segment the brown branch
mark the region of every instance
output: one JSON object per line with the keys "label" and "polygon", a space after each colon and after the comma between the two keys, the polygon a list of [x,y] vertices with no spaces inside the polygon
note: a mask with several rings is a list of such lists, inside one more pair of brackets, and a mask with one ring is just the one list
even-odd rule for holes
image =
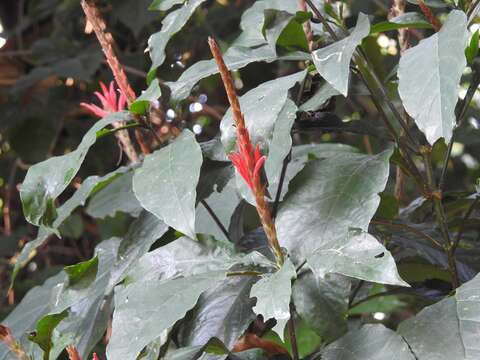
{"label": "brown branch", "polygon": [[[91,25],[104,54],[107,62],[114,76],[116,82],[121,92],[124,93],[129,104],[133,103],[136,98],[135,92],[130,85],[124,69],[115,52],[115,42],[112,34],[106,31],[106,24],[99,11],[92,0],[82,0],[81,5],[88,21]],[[138,162],[138,157],[127,130],[122,130],[115,134],[122,145],[122,147],[128,158],[133,162]],[[142,151],[148,147],[143,141],[142,137],[136,134]],[[119,122],[112,126],[119,127],[126,125]]]}
{"label": "brown branch", "polygon": [[424,0],[418,0],[418,4],[422,12],[430,23],[436,32],[438,32],[441,28],[441,23],[438,18],[434,15],[431,9],[425,4]]}

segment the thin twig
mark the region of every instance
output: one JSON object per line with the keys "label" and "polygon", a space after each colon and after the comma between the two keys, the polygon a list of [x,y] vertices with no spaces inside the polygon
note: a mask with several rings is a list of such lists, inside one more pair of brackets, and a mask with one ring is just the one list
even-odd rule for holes
{"label": "thin twig", "polygon": [[361,304],[376,298],[379,297],[389,296],[399,294],[405,292],[405,288],[396,288],[382,292],[373,294],[366,297],[362,299],[351,305],[350,309],[354,308]]}
{"label": "thin twig", "polygon": [[10,172],[7,184],[5,188],[5,192],[3,210],[4,235],[8,236],[11,235],[12,229],[11,222],[10,205],[12,196],[15,189],[15,180],[18,166],[18,162],[15,160],[10,171]]}
{"label": "thin twig", "polygon": [[409,232],[413,233],[427,240],[433,245],[439,249],[443,249],[443,245],[429,235],[423,232],[408,225],[389,221],[377,220],[372,220],[371,223],[375,225],[380,225],[389,227],[402,229]]}
{"label": "thin twig", "polygon": [[280,177],[279,182],[274,201],[272,209],[272,216],[275,220],[278,210],[278,208],[280,201],[282,191],[285,180],[287,168],[289,163],[290,163],[292,154],[291,149],[290,150],[288,154],[283,161]]}
{"label": "thin twig", "polygon": [[352,306],[352,304],[361,288],[365,283],[365,281],[364,280],[360,280],[352,292],[349,297],[348,304],[348,308],[349,310]]}
{"label": "thin twig", "polygon": [[292,303],[290,303],[290,318],[288,322],[288,330],[290,341],[292,352],[293,360],[299,360],[299,355],[298,346],[295,328],[294,319],[294,307]]}
{"label": "thin twig", "polygon": [[[123,67],[116,54],[114,48],[115,43],[112,35],[106,31],[106,24],[99,11],[91,0],[82,0],[81,5],[88,21],[92,26],[98,41],[106,58],[106,60],[113,74],[117,84],[120,89],[125,95],[129,104],[135,101],[136,97],[135,93],[129,83]],[[123,130],[116,133],[117,138],[122,145],[123,150],[131,162],[138,162],[138,156],[132,143],[132,142],[127,130]],[[118,122],[113,124],[114,127],[121,127],[125,125],[123,122]]]}
{"label": "thin twig", "polygon": [[221,221],[210,206],[208,205],[207,201],[203,199],[199,201],[204,207],[212,218],[216,224],[228,240],[233,243],[226,228],[224,226]]}
{"label": "thin twig", "polygon": [[464,232],[466,224],[480,200],[480,195],[477,195],[477,196],[472,203],[466,213],[463,219],[458,232],[453,242],[451,251],[452,251],[453,256],[460,242]]}

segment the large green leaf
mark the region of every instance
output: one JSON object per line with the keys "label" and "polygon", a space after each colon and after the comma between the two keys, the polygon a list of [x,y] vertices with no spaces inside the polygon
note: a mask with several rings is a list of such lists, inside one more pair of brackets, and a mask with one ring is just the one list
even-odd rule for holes
{"label": "large green leaf", "polygon": [[458,99],[458,87],[461,77],[466,65],[466,61],[464,52],[467,40],[467,17],[462,11],[453,10],[449,15],[441,30],[437,33],[422,41],[416,46],[406,51],[401,58],[398,71],[399,83],[398,90],[405,109],[424,133],[430,144],[434,144],[439,138],[444,138],[446,142],[450,140],[455,123],[455,106]]}
{"label": "large green leaf", "polygon": [[338,91],[345,96],[347,96],[350,71],[350,62],[357,46],[361,44],[362,40],[367,37],[370,31],[370,25],[368,17],[364,14],[360,13],[358,19],[356,27],[348,37],[323,48],[317,50],[312,53],[312,57],[315,65],[320,75]]}
{"label": "large green leaf", "polygon": [[37,322],[36,328],[33,332],[29,334],[29,340],[37,344],[41,348],[44,353],[43,360],[49,360],[50,356],[50,351],[53,345],[52,340],[52,335],[54,330],[63,319],[67,316],[67,312],[66,311],[56,314],[51,314],[44,317]]}
{"label": "large green leaf", "polygon": [[335,342],[327,346],[322,352],[321,358],[325,360],[382,360],[386,359],[407,360],[417,360],[410,350],[406,342],[396,333],[380,324],[363,325],[364,326],[358,330],[351,331],[343,337]]}
{"label": "large green leaf", "polygon": [[195,229],[195,210],[196,190],[202,162],[202,153],[193,133],[185,129],[182,134],[171,144],[147,156],[141,168],[136,171],[133,180],[133,187],[135,195],[143,207],[154,214],[168,225],[192,238],[196,238]]}
{"label": "large green leaf", "polygon": [[96,142],[96,133],[114,122],[129,120],[129,116],[128,112],[120,112],[111,114],[94,124],[90,130],[86,133],[77,149],[65,155],[54,157],[30,167],[20,190],[20,195],[22,202],[24,214],[27,220],[34,225],[42,225],[50,226],[57,217],[54,204],[55,199],[63,192],[72,180],[78,171],[89,149]]}
{"label": "large green leaf", "polygon": [[187,0],[184,5],[168,14],[162,22],[162,29],[150,37],[148,41],[148,49],[152,62],[152,70],[157,68],[162,65],[165,59],[165,49],[171,37],[181,30],[196,10],[205,0]]}
{"label": "large green leaf", "polygon": [[289,192],[279,210],[276,222],[280,244],[288,249],[296,262],[300,262],[317,249],[327,250],[340,248],[348,242],[348,236],[349,228],[358,228],[366,231],[370,221],[375,213],[380,201],[379,193],[383,191],[389,175],[389,161],[392,151],[388,150],[377,155],[363,155],[351,153],[340,153],[322,160],[310,161],[290,184]]}
{"label": "large green leaf", "polygon": [[[413,352],[419,360],[435,358],[441,360],[446,359],[470,360],[477,359],[480,355],[480,348],[478,340],[478,334],[480,330],[480,320],[478,315],[480,311],[480,276],[477,275],[474,279],[464,284],[456,290],[456,294],[424,309],[416,316],[401,323],[398,331],[408,343]],[[442,339],[441,343],[437,339]]]}
{"label": "large green leaf", "polygon": [[25,245],[17,258],[12,275],[12,285],[19,270],[29,262],[36,254],[36,249],[45,242],[48,237],[58,233],[58,229],[62,224],[72,213],[78,206],[84,205],[90,195],[108,184],[120,174],[128,171],[128,167],[122,167],[102,177],[96,176],[92,176],[87,178],[76,192],[61,206],[56,210],[57,216],[54,222],[49,227],[41,226],[38,231],[37,237]]}
{"label": "large green leaf", "polygon": [[346,316],[348,308],[348,298],[350,291],[350,281],[344,277],[333,274],[323,279],[310,272],[306,274],[302,274],[294,283],[292,297],[295,308],[300,317],[326,342],[330,342],[335,340],[347,331],[347,320]]}
{"label": "large green leaf", "polygon": [[323,277],[328,273],[333,272],[360,279],[373,282],[393,285],[406,286],[410,285],[401,279],[398,273],[395,262],[392,256],[379,241],[369,234],[358,230],[350,230],[348,234],[348,239],[346,243],[336,248],[320,249],[307,257],[307,261],[312,270]]}
{"label": "large green leaf", "polygon": [[136,282],[125,287],[119,286],[115,292],[115,308],[112,326],[112,335],[107,348],[107,355],[109,359],[116,359],[135,360],[137,356],[144,347],[160,336],[163,331],[172,326],[177,321],[185,316],[186,312],[194,306],[202,293],[213,286],[225,277],[225,272],[211,272],[206,274],[161,281],[151,280]]}
{"label": "large green leaf", "polygon": [[234,344],[246,330],[249,325],[255,318],[252,308],[254,301],[249,297],[252,284],[259,278],[252,276],[237,276],[235,277],[230,277],[219,284],[215,287],[205,292],[200,298],[197,305],[190,313],[182,326],[182,330],[180,334],[182,346],[186,346],[201,345],[207,343],[210,338],[217,337],[230,349]]}
{"label": "large green leaf", "polygon": [[250,296],[257,299],[256,305],[253,309],[256,314],[261,315],[266,319],[275,318],[277,322],[274,329],[283,341],[284,335],[284,328],[290,318],[290,303],[292,291],[291,285],[291,281],[296,278],[296,271],[294,266],[290,260],[287,258],[282,267],[278,271],[263,276],[257,283],[252,286]]}

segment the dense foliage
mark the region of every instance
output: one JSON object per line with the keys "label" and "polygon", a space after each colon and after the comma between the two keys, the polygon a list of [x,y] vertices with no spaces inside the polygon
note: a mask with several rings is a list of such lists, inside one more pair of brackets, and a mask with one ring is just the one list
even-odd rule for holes
{"label": "dense foliage", "polygon": [[3,2],[0,7],[6,43],[0,52],[0,179],[2,188],[3,230],[0,240],[0,276],[1,294],[0,359],[169,359],[348,359],[455,360],[479,358],[480,268],[480,134],[478,86],[480,82],[479,29],[480,0],[386,0],[382,1],[316,0],[21,0]]}

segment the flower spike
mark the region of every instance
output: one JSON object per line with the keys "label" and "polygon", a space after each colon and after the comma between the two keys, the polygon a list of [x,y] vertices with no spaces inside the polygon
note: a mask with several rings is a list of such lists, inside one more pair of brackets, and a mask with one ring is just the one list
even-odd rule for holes
{"label": "flower spike", "polygon": [[113,81],[109,84],[109,89],[102,81],[100,84],[101,92],[97,91],[94,93],[100,101],[102,105],[102,108],[94,104],[82,103],[80,105],[85,108],[98,117],[102,118],[110,113],[125,110],[127,102],[126,96],[123,92],[119,91],[120,93],[117,100],[117,93],[115,90],[115,85]]}

